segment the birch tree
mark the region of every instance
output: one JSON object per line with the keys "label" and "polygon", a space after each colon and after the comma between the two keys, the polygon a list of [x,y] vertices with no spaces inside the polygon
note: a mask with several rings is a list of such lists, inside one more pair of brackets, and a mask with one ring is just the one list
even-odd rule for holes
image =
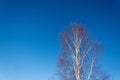
{"label": "birch tree", "polygon": [[59,57],[58,62],[58,75],[59,75],[61,80],[108,80],[109,76],[110,75],[108,75],[97,66],[97,60],[102,51],[103,47],[98,41],[92,39],[89,35],[84,26],[77,24],[73,24],[72,23],[71,28],[72,29],[64,31],[61,35],[62,43],[62,52]]}

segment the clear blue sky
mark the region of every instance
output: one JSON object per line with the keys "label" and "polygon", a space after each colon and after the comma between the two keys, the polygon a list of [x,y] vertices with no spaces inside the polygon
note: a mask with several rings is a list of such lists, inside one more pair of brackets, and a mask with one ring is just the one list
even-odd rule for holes
{"label": "clear blue sky", "polygon": [[87,30],[91,33],[92,36],[100,41],[104,44],[104,51],[101,57],[101,59],[100,63],[103,69],[112,75],[111,76],[112,80],[120,80],[120,26],[120,1],[118,0],[78,0],[80,1],[74,0],[54,0],[56,1],[51,0],[47,1],[43,0],[44,1],[38,0],[0,0],[0,80],[46,80],[54,74],[56,70],[56,63],[57,57],[60,52],[60,38],[59,36],[62,31],[67,27],[69,27],[70,23],[73,22],[80,23],[86,25]]}

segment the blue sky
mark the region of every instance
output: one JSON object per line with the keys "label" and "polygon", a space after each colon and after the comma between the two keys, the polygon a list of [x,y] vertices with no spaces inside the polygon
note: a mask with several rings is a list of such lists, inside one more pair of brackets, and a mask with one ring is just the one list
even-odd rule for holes
{"label": "blue sky", "polygon": [[103,69],[110,73],[112,80],[119,80],[120,78],[119,76],[120,72],[120,62],[119,64],[120,58],[120,34],[120,21],[120,1],[118,0],[63,0],[54,0],[56,1],[50,0],[46,1],[36,0],[0,0],[0,80],[47,80],[55,73],[56,69],[57,59],[58,55],[61,51],[60,46],[60,33],[69,27],[70,23],[74,22],[86,25],[86,27],[88,31],[92,36],[94,38],[100,41],[104,44],[104,51],[100,59],[100,63]]}

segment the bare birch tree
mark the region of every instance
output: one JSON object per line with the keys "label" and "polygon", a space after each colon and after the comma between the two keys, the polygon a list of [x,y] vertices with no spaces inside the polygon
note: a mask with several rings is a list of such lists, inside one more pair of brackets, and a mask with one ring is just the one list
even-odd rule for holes
{"label": "bare birch tree", "polygon": [[60,76],[61,80],[108,80],[109,76],[97,66],[97,59],[98,57],[101,53],[103,48],[101,44],[100,43],[96,41],[91,39],[88,33],[84,27],[84,26],[76,24],[72,24],[71,26],[71,30],[66,30],[66,31],[62,33],[62,50],[63,50],[62,54],[60,54],[58,61],[58,75]]}

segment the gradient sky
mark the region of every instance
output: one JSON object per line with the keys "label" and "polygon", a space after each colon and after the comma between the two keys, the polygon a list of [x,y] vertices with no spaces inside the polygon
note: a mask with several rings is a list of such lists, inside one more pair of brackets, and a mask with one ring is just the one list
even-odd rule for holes
{"label": "gradient sky", "polygon": [[61,51],[60,44],[60,33],[70,26],[70,22],[74,22],[86,25],[86,27],[88,31],[92,36],[94,38],[100,41],[104,44],[104,51],[101,57],[100,62],[102,68],[110,74],[112,80],[120,80],[120,25],[120,1],[118,0],[78,0],[80,1],[74,0],[54,0],[56,1],[50,0],[49,1],[43,0],[44,1],[38,0],[0,0],[0,80],[48,80],[55,73],[56,69],[56,64],[58,55]]}

